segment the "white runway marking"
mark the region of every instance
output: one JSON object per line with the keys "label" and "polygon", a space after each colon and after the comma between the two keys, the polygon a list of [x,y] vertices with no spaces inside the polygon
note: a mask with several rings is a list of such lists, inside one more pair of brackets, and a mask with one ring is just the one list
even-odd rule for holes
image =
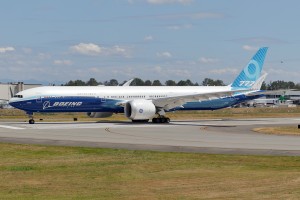
{"label": "white runway marking", "polygon": [[22,130],[26,128],[17,127],[9,126],[4,125],[0,125],[0,128],[4,128],[18,130]]}

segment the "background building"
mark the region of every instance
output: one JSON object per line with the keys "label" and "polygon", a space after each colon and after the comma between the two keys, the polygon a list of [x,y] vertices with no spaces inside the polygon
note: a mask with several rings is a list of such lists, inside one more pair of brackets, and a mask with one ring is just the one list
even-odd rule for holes
{"label": "background building", "polygon": [[8,107],[8,100],[14,96],[17,93],[24,90],[36,87],[43,86],[40,84],[24,84],[23,82],[20,82],[16,83],[0,83],[0,108],[3,108]]}

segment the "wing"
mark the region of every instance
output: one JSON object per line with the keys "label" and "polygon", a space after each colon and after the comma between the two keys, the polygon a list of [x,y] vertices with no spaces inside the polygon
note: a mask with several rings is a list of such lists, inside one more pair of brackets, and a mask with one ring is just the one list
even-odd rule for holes
{"label": "wing", "polygon": [[231,96],[237,93],[241,92],[250,91],[248,90],[229,90],[225,91],[216,92],[206,93],[197,93],[189,95],[176,96],[163,98],[153,99],[152,101],[154,105],[158,108],[161,108],[165,110],[169,110],[176,107],[180,107],[181,106],[187,102],[192,102],[206,100],[211,100],[220,98],[225,97]]}

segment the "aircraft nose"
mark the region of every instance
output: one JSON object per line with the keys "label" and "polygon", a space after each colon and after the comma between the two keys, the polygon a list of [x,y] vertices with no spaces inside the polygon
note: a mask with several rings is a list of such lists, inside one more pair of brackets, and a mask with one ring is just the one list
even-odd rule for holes
{"label": "aircraft nose", "polygon": [[15,100],[14,96],[13,98],[11,98],[9,99],[9,103],[16,101]]}
{"label": "aircraft nose", "polygon": [[9,105],[14,106],[15,101],[16,103],[16,98],[11,98],[8,102]]}

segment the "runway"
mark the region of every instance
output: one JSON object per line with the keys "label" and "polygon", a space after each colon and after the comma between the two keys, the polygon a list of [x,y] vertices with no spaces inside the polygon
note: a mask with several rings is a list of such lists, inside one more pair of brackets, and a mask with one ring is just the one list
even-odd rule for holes
{"label": "runway", "polygon": [[139,150],[149,150],[179,152],[195,152],[225,154],[270,155],[300,155],[300,136],[287,136],[262,134],[253,132],[252,129],[256,127],[294,125],[300,124],[300,118],[268,118],[261,119],[228,119],[206,120],[184,121],[173,121],[169,124],[154,124],[150,123],[142,124],[134,124],[130,122],[66,122],[56,123],[38,122],[35,124],[27,124],[27,122],[0,122],[0,142],[38,144],[53,145],[95,147],[112,148]]}

